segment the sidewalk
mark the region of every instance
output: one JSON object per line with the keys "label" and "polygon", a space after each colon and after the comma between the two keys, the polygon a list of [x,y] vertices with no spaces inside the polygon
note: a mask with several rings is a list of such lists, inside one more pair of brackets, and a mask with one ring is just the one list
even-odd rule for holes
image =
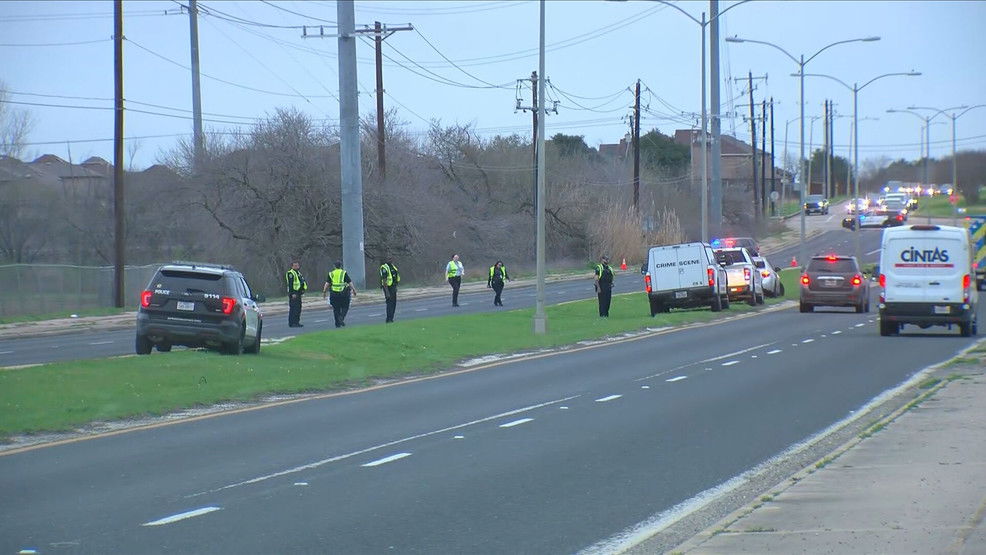
{"label": "sidewalk", "polygon": [[945,380],[928,392],[928,398],[916,406],[891,415],[885,425],[866,438],[852,440],[815,465],[809,466],[750,504],[738,510],[670,552],[675,553],[704,554],[761,553],[986,553],[986,359],[979,353],[979,361],[947,369],[964,377],[954,380]]}

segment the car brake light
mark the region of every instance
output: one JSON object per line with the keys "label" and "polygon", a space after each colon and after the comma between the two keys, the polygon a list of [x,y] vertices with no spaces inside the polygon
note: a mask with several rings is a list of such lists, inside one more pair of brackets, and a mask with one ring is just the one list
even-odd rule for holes
{"label": "car brake light", "polygon": [[896,220],[899,222],[903,222],[903,216],[902,214],[898,214],[896,217]]}
{"label": "car brake light", "polygon": [[645,280],[645,288],[647,293],[652,293],[651,276],[649,275],[645,275],[644,282]]}
{"label": "car brake light", "polygon": [[770,272],[762,269],[761,274],[763,278],[767,278],[770,276]]}
{"label": "car brake light", "polygon": [[151,299],[153,296],[153,292],[144,290],[141,294],[140,299],[141,307],[147,308],[150,304]]}
{"label": "car brake light", "polygon": [[810,280],[808,275],[804,273],[801,277],[801,283],[806,286],[810,285]]}
{"label": "car brake light", "polygon": [[711,267],[707,267],[708,284],[711,288],[715,286],[715,269]]}
{"label": "car brake light", "polygon": [[881,273],[879,277],[879,283],[880,287],[885,288],[886,286],[886,275]]}
{"label": "car brake light", "polygon": [[834,255],[828,255],[826,258],[827,261],[832,262],[833,262],[837,261],[837,257]]}
{"label": "car brake light", "polygon": [[746,281],[750,281],[751,279],[751,272],[749,268],[744,268],[744,280]]}
{"label": "car brake light", "polygon": [[859,286],[862,282],[861,276],[859,274],[855,274],[851,280],[852,285],[857,286]]}
{"label": "car brake light", "polygon": [[971,284],[971,278],[969,274],[967,274],[963,276],[963,288],[966,289],[970,288]]}
{"label": "car brake light", "polygon": [[236,304],[236,299],[229,297],[221,297],[222,308],[222,312],[227,315],[232,313],[234,308]]}

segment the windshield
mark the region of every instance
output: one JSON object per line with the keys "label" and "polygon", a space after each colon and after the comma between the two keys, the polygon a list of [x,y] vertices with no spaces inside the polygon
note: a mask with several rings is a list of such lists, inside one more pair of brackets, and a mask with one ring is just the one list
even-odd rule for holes
{"label": "windshield", "polygon": [[854,260],[839,258],[834,260],[826,259],[812,259],[807,268],[808,272],[821,272],[850,273],[856,271],[856,266]]}

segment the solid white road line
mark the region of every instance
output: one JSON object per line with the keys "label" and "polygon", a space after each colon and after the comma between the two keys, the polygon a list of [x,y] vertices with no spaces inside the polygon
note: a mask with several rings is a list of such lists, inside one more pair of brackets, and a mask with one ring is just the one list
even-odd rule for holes
{"label": "solid white road line", "polygon": [[699,364],[704,363],[711,362],[740,355],[755,350],[772,345],[772,343],[767,343],[769,344],[765,344],[754,346],[749,348],[715,357],[699,361]]}
{"label": "solid white road line", "polygon": [[532,418],[525,418],[499,425],[500,428],[508,428],[523,424],[535,420]]}
{"label": "solid white road line", "polygon": [[669,379],[667,379],[666,382],[674,382],[682,380],[687,379],[687,376],[679,376]]}
{"label": "solid white road line", "polygon": [[363,467],[374,467],[392,462],[411,456],[411,453],[405,452],[400,453],[386,457],[360,465]]}
{"label": "solid white road line", "polygon": [[622,397],[622,395],[611,395],[606,397],[600,398],[595,400],[595,402],[606,402],[618,399]]}
{"label": "solid white road line", "polygon": [[814,339],[810,338],[802,340],[802,343],[810,343],[815,341]]}
{"label": "solid white road line", "polygon": [[735,360],[727,362],[723,363],[722,362],[722,366],[729,366],[734,365],[739,363],[741,361]]}
{"label": "solid white road line", "polygon": [[642,388],[640,389],[650,389],[650,386],[646,385],[644,385],[640,387]]}
{"label": "solid white road line", "polygon": [[307,486],[310,484],[307,482],[296,482],[292,485],[299,486]]}
{"label": "solid white road line", "polygon": [[185,512],[142,524],[142,526],[156,526],[168,524],[190,518],[196,517],[216,511],[221,510],[221,507],[210,506]]}
{"label": "solid white road line", "polygon": [[382,313],[371,313],[366,316],[371,317],[378,317],[384,314]]}
{"label": "solid white road line", "polygon": [[775,349],[770,351],[769,350],[766,354],[770,355],[772,354],[776,354],[782,352],[782,350],[780,349]]}

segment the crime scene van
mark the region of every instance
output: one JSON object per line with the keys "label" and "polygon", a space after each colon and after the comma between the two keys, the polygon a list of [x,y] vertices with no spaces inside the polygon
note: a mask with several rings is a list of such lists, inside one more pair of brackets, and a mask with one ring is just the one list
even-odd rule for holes
{"label": "crime scene van", "polygon": [[648,252],[647,262],[644,273],[645,288],[648,295],[651,317],[660,312],[669,312],[671,308],[689,308],[709,305],[712,311],[719,311],[729,307],[727,277],[724,269],[717,261],[713,250],[710,244],[699,242],[681,244],[651,247]]}
{"label": "crime scene van", "polygon": [[958,325],[961,336],[967,337],[977,333],[976,309],[978,298],[974,272],[972,246],[968,230],[958,227],[939,225],[912,225],[885,229],[882,236],[879,275],[881,291],[879,303],[879,327],[881,335],[898,335],[903,324],[913,324],[921,327]]}

